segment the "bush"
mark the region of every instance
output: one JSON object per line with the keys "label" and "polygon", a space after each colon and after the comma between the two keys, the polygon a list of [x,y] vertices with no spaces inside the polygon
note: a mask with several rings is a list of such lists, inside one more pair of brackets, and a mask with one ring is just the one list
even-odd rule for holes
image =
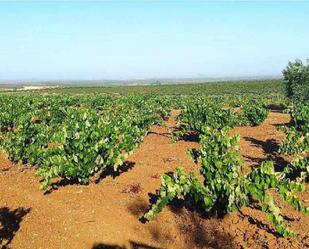
{"label": "bush", "polygon": [[243,106],[242,110],[243,114],[243,118],[245,121],[245,122],[250,124],[254,126],[260,125],[266,119],[268,115],[269,111],[265,106],[263,103],[256,101],[252,101]]}
{"label": "bush", "polygon": [[300,60],[296,60],[293,62],[289,62],[287,67],[283,70],[283,74],[286,86],[287,94],[290,97],[294,99],[301,100],[309,100],[309,64],[305,64]]}

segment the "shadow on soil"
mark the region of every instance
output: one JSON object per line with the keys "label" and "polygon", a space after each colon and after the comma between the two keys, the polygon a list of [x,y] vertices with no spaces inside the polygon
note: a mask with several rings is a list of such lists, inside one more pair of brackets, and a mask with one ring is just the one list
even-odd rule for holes
{"label": "shadow on soil", "polygon": [[245,140],[251,142],[252,145],[256,147],[259,147],[263,149],[264,153],[273,155],[274,154],[276,153],[279,147],[279,146],[278,142],[274,139],[268,139],[265,141],[260,140],[250,137],[244,137]]}
{"label": "shadow on soil", "polygon": [[12,210],[11,210],[7,207],[2,207],[4,208],[0,208],[0,247],[4,249],[9,248],[9,245],[13,239],[15,235],[20,228],[20,224],[25,216],[30,212],[30,208],[26,209],[27,208],[19,208]]}
{"label": "shadow on soil", "polygon": [[183,134],[185,135],[181,136],[179,140],[182,140],[188,142],[197,142],[198,144],[199,140],[199,135],[193,133],[189,133],[187,134]]}
{"label": "shadow on soil", "polygon": [[[247,219],[249,223],[254,225],[263,230],[277,237],[280,237],[279,233],[278,233],[271,227],[267,224],[247,214],[244,214],[240,209],[239,211],[240,217],[245,218]],[[253,209],[261,210],[260,209],[260,208],[256,206],[249,206]]]}
{"label": "shadow on soil", "polygon": [[171,136],[176,135],[180,135],[178,138],[178,141],[193,142],[199,143],[199,135],[196,133],[192,131],[191,132],[187,132],[181,135],[179,133],[182,133],[183,127],[184,126],[178,126],[180,127],[174,126],[171,130]]}
{"label": "shadow on soil", "polygon": [[[127,161],[116,169],[118,170],[116,171],[114,171],[112,167],[107,167],[109,168],[105,169],[95,177],[94,176],[95,179],[89,181],[96,183],[97,184],[98,183],[105,178],[109,176],[110,176],[113,178],[115,178],[119,176],[123,173],[130,171],[134,166],[136,164],[133,162]],[[76,180],[74,180],[62,179],[52,184],[49,190],[44,193],[46,196],[46,194],[50,194],[54,191],[60,189],[58,188],[63,187],[68,185],[72,185],[81,184]]]}
{"label": "shadow on soil", "polygon": [[149,203],[147,202],[143,199],[139,197],[139,198],[135,200],[135,201],[128,205],[127,209],[129,213],[133,215],[135,218],[139,218],[143,216],[143,215],[149,208]]}
{"label": "shadow on soil", "polygon": [[151,246],[147,244],[131,241],[130,240],[128,248],[127,246],[122,246],[114,244],[108,244],[102,243],[96,244],[91,248],[94,249],[162,249],[158,247]]}
{"label": "shadow on soil", "polygon": [[116,169],[118,170],[116,171],[114,171],[112,167],[110,167],[106,170],[103,170],[103,171],[98,178],[98,179],[95,180],[95,183],[98,183],[105,178],[109,176],[112,176],[110,177],[115,178],[119,176],[123,173],[130,171],[135,165],[135,163],[133,162],[127,161]]}
{"label": "shadow on soil", "polygon": [[150,131],[149,130],[148,135],[152,134],[161,136],[169,138],[171,138],[171,133],[163,132],[164,133],[158,132]]}
{"label": "shadow on soil", "polygon": [[283,158],[283,157],[278,154],[279,143],[274,139],[268,139],[264,141],[249,137],[244,137],[245,140],[250,142],[253,146],[257,147],[262,148],[265,154],[266,158],[257,158],[246,156],[244,157],[249,160],[258,164],[262,164],[261,163],[266,160],[270,160],[273,161],[275,168],[276,171],[281,171],[290,163]]}
{"label": "shadow on soil", "polygon": [[280,104],[270,104],[266,107],[273,112],[279,113],[283,113],[283,111],[285,108],[285,106]]}
{"label": "shadow on soil", "polygon": [[177,207],[172,205],[170,208],[173,213],[177,214],[177,218],[176,221],[179,232],[184,240],[187,248],[203,248],[226,249],[232,249],[236,247],[231,236],[223,231],[219,230],[220,224],[220,218],[210,218],[209,215],[204,213],[200,210],[195,211]]}
{"label": "shadow on soil", "polygon": [[[212,219],[209,214],[203,212],[202,208],[197,207],[187,202],[179,200],[180,201],[173,201],[168,207],[177,218],[170,221],[164,222],[152,221],[145,227],[149,232],[153,240],[161,244],[174,243],[175,239],[181,237],[187,248],[223,248],[227,248],[231,249],[236,247],[230,235],[218,230],[220,219]],[[149,211],[149,203],[141,198],[139,198],[128,206],[128,211],[137,218],[140,218],[141,223],[148,223],[145,219],[141,218],[148,209]],[[150,203],[155,203],[157,197],[153,194],[149,194]],[[176,224],[172,225],[173,229],[168,225],[172,222]],[[132,247],[135,248],[145,248],[143,247]]]}

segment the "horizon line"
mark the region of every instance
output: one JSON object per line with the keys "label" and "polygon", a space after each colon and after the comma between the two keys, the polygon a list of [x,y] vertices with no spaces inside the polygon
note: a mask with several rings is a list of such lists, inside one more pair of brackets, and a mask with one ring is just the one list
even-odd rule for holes
{"label": "horizon line", "polygon": [[109,78],[103,79],[105,78],[99,79],[62,79],[0,79],[0,84],[23,83],[44,83],[53,82],[51,83],[60,82],[101,82],[99,81],[108,82],[127,82],[150,81],[187,81],[185,80],[194,81],[214,81],[237,80],[243,80],[266,79],[281,79],[284,77],[281,75],[253,75],[251,76],[224,76],[202,77],[157,77],[137,78],[117,79],[113,78],[107,79]]}

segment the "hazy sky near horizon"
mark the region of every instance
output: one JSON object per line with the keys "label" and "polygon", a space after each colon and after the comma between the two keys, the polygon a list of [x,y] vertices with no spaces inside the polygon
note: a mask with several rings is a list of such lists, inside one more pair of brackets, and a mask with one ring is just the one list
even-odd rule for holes
{"label": "hazy sky near horizon", "polygon": [[98,79],[128,79],[178,77],[226,77],[249,76],[280,75],[283,68],[289,60],[309,58],[309,2],[272,2],[266,1],[244,2],[176,2],[94,2],[88,1],[78,2],[0,2],[0,80],[46,80],[69,79],[91,80]]}

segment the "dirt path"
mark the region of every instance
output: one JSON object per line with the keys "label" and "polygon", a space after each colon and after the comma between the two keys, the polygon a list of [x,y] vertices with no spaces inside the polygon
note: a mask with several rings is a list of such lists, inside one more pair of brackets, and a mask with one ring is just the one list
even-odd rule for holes
{"label": "dirt path", "polygon": [[[198,215],[183,208],[168,207],[154,221],[144,224],[139,221],[139,217],[147,210],[149,201],[148,193],[153,193],[160,183],[160,177],[163,173],[174,170],[177,166],[182,165],[188,170],[198,170],[186,153],[188,148],[199,147],[195,142],[180,141],[175,144],[171,143],[170,135],[167,128],[161,127],[154,127],[141,145],[128,160],[127,171],[114,178],[110,176],[103,179],[97,184],[86,186],[75,185],[61,186],[55,191],[47,195],[40,194],[38,179],[33,176],[33,170],[23,170],[18,166],[12,166],[10,162],[1,157],[0,164],[0,215],[1,223],[6,225],[6,229],[0,226],[0,236],[3,240],[2,244],[9,243],[7,248],[84,248],[88,249],[113,248],[141,248],[145,249],[160,248],[265,248],[300,248],[309,247],[308,218],[294,212],[289,208],[285,208],[285,215],[292,219],[289,223],[300,235],[296,238],[291,240],[285,239],[277,239],[267,228],[269,224],[261,212],[251,208],[243,208],[243,215],[236,213],[226,216],[223,220],[213,219],[202,219]],[[281,159],[274,155],[273,150],[280,135],[275,129],[275,125],[288,122],[288,116],[277,113],[270,113],[269,117],[264,124],[258,127],[247,127],[235,128],[232,132],[241,134],[241,154],[247,158],[246,166],[250,167],[266,158],[272,158],[279,164]],[[167,122],[167,127],[172,127],[174,123],[174,118],[177,112],[173,112],[171,117]],[[302,199],[308,199],[309,195],[308,190]]]}

